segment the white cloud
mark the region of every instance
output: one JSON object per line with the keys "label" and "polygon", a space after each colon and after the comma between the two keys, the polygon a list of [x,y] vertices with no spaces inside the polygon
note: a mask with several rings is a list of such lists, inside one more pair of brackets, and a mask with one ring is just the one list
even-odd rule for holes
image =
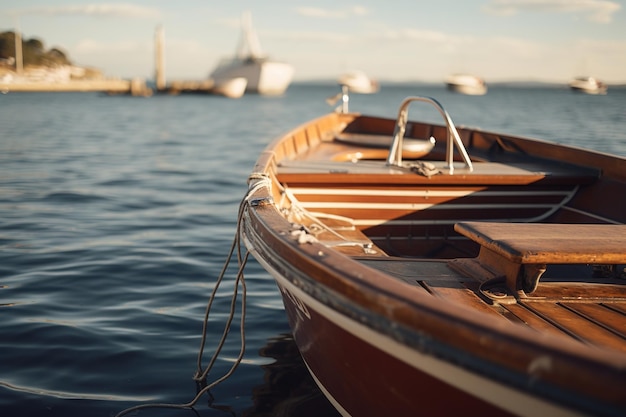
{"label": "white cloud", "polygon": [[351,8],[352,13],[355,15],[365,15],[369,14],[369,10],[367,8],[360,6],[355,6]]}
{"label": "white cloud", "polygon": [[613,16],[622,6],[614,1],[602,0],[493,0],[482,9],[489,13],[499,15],[508,16],[523,12],[532,12],[573,13],[586,15],[588,20],[599,23],[607,23],[611,22]]}
{"label": "white cloud", "polygon": [[412,29],[411,27],[399,30],[392,30],[382,33],[381,36],[388,39],[431,42],[435,42],[439,43],[446,42],[451,40],[450,36],[444,33],[436,31]]}
{"label": "white cloud", "polygon": [[417,41],[443,43],[453,40],[454,38],[442,32],[407,28],[394,29],[388,28],[380,28],[375,31],[364,34],[360,33],[348,34],[342,32],[324,31],[313,31],[305,32],[301,31],[293,32],[269,31],[264,33],[265,38],[285,39],[303,41],[317,41],[327,43],[359,43],[377,41],[390,41],[397,42],[408,41],[412,42]]}
{"label": "white cloud", "polygon": [[124,52],[145,50],[148,47],[152,48],[152,45],[145,42],[128,41],[112,42],[101,42],[90,39],[83,39],[75,46],[75,52],[82,54],[96,54],[105,53]]}
{"label": "white cloud", "polygon": [[221,26],[233,29],[241,29],[242,25],[242,21],[241,18],[217,18],[212,21]]}
{"label": "white cloud", "polygon": [[587,51],[592,51],[604,53],[608,53],[617,56],[626,57],[626,41],[622,40],[600,40],[582,39],[577,42],[577,46],[582,50]]}
{"label": "white cloud", "polygon": [[274,38],[275,39],[288,39],[291,41],[308,41],[330,43],[347,43],[359,39],[359,37],[355,35],[345,34],[336,32],[316,31],[311,31],[305,32],[301,31],[295,32],[275,32],[269,31],[264,33],[264,39]]}
{"label": "white cloud", "polygon": [[13,14],[22,15],[79,15],[88,16],[111,17],[144,18],[157,18],[161,16],[161,12],[158,9],[126,3],[106,3],[102,4],[94,4],[52,7],[36,7],[13,10]]}
{"label": "white cloud", "polygon": [[369,10],[367,8],[360,6],[355,6],[345,9],[327,9],[311,7],[301,7],[296,10],[298,14],[303,16],[310,17],[328,19],[343,19],[348,18],[352,16],[363,16],[369,14]]}
{"label": "white cloud", "polygon": [[70,54],[73,62],[79,65],[86,65],[100,69],[106,76],[123,77],[129,78],[151,74],[154,61],[153,54],[154,47],[150,41],[132,41],[104,42],[91,39],[83,39],[71,48]]}

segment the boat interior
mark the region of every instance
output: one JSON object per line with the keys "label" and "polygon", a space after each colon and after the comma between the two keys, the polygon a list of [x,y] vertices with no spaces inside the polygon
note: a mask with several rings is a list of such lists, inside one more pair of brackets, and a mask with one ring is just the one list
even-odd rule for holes
{"label": "boat interior", "polygon": [[[267,167],[256,167],[271,173],[273,201],[284,217],[321,243],[432,296],[465,305],[496,318],[522,324],[538,331],[564,335],[581,343],[626,352],[626,212],[626,178],[623,159],[544,142],[455,127],[442,107],[443,125],[408,122],[408,102],[404,102],[395,121],[339,112],[330,114],[297,129],[281,139],[267,156]],[[433,99],[419,99],[436,105]]]}

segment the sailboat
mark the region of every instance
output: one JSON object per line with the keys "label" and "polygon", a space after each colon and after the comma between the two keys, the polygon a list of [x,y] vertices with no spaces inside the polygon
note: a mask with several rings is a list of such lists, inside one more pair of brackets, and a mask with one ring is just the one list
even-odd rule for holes
{"label": "sailboat", "polygon": [[284,93],[292,81],[294,70],[293,66],[287,63],[273,60],[263,54],[257,35],[252,26],[250,13],[246,12],[242,18],[242,33],[235,57],[223,58],[210,75],[217,86],[224,81],[242,77],[247,80],[246,93],[256,93],[264,95],[279,95]]}

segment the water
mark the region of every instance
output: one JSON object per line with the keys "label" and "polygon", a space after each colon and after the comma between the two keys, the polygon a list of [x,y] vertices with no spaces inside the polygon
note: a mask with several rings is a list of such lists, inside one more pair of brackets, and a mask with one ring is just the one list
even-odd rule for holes
{"label": "water", "polygon": [[[96,94],[10,94],[0,97],[0,406],[3,415],[72,416],[112,416],[126,408],[148,402],[184,403],[194,398],[197,387],[193,381],[205,307],[234,237],[238,204],[246,189],[246,179],[259,152],[276,136],[330,109],[323,100],[337,91],[334,87],[293,85],[284,97],[247,96],[238,100],[203,96],[107,97]],[[607,96],[576,95],[564,88],[494,88],[484,97],[454,95],[437,86],[383,87],[378,95],[351,97],[351,109],[394,117],[401,100],[408,95],[430,95],[441,101],[457,123],[581,146],[626,156],[626,90],[612,89]],[[281,416],[332,415],[331,409],[307,374],[291,338],[279,295],[272,279],[251,259],[246,268],[247,295],[246,354],[235,374],[202,398],[196,407],[196,415]],[[229,309],[235,271],[231,268],[210,316],[205,366],[219,337]],[[215,380],[230,368],[240,349],[238,315],[227,343],[208,379]],[[192,415],[192,411],[149,409],[133,415]],[[437,114],[414,104],[410,117],[438,120]]]}

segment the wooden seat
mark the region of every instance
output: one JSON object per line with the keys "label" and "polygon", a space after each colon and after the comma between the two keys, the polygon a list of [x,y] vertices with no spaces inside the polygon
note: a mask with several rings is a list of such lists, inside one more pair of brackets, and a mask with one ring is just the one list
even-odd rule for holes
{"label": "wooden seat", "polygon": [[626,225],[592,224],[563,224],[470,222],[463,222],[455,225],[455,230],[476,242],[511,261],[522,264],[553,263],[584,263],[615,264],[626,263]]}
{"label": "wooden seat", "polygon": [[481,245],[480,253],[477,259],[478,263],[492,271],[495,277],[505,275],[507,288],[521,296],[527,293],[531,293],[536,289],[539,279],[546,268],[546,264],[590,264],[607,265],[626,264],[626,225],[594,224],[539,224],[475,222],[465,222],[455,224],[455,230]]}

